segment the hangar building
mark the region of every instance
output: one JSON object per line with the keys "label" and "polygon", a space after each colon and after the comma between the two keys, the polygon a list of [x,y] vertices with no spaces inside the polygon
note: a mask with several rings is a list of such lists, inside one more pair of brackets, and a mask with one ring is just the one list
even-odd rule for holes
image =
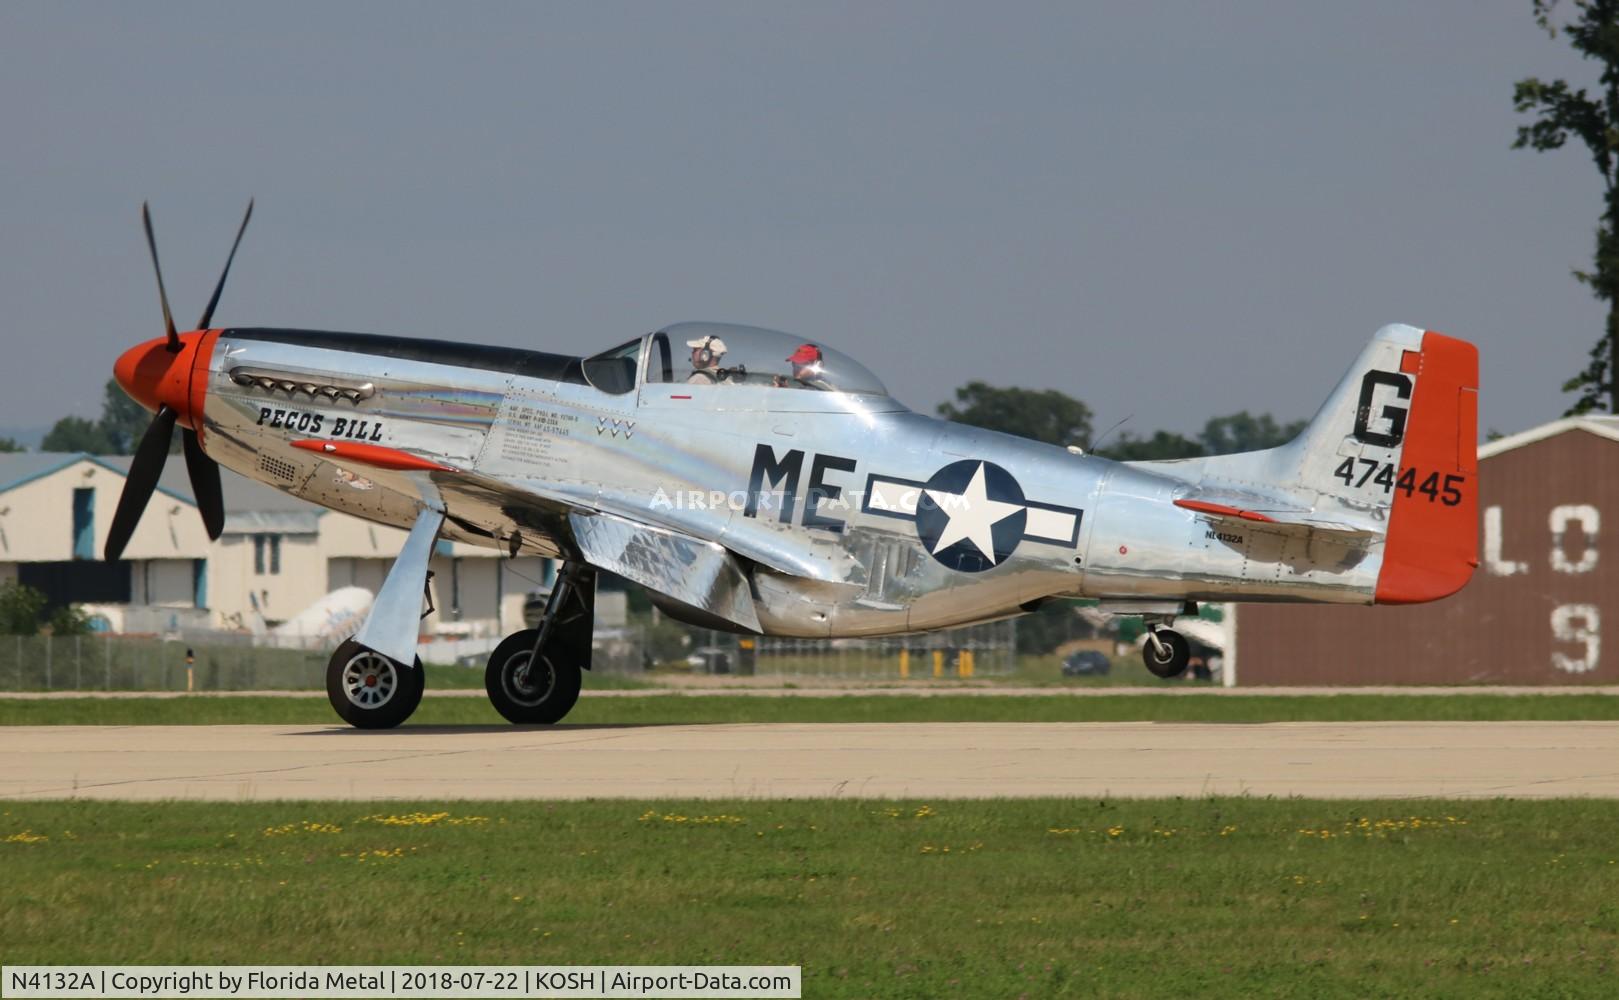
{"label": "hangar building", "polygon": [[[104,564],[100,555],[129,466],[129,457],[49,453],[0,454],[0,581],[14,579],[44,591],[54,605],[69,603],[120,605],[124,631],[142,632],[192,628],[242,629],[250,627],[256,610],[271,625],[292,617],[337,587],[356,585],[377,591],[406,533],[329,510],[226,471],[221,477],[227,514],[222,538],[208,541],[181,461],[170,461],[121,561]],[[532,557],[504,559],[494,550],[441,540],[432,564],[435,614],[424,622],[422,631],[496,637],[521,628],[525,596],[548,580],[548,560]]]}
{"label": "hangar building", "polygon": [[1463,591],[1437,603],[1407,607],[1241,605],[1236,618],[1235,682],[1241,685],[1496,684],[1554,685],[1619,683],[1619,645],[1602,642],[1604,626],[1619,633],[1619,554],[1603,556],[1600,532],[1604,516],[1619,518],[1619,417],[1594,416],[1562,419],[1482,446],[1479,450],[1480,565]]}

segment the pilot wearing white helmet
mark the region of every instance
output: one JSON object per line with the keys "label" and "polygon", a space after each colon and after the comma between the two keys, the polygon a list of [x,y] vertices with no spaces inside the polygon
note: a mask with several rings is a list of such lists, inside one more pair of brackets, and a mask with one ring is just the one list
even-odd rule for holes
{"label": "pilot wearing white helmet", "polygon": [[715,336],[706,336],[685,342],[691,350],[690,356],[693,372],[687,380],[687,384],[717,384],[720,380],[719,362],[728,350],[723,340]]}

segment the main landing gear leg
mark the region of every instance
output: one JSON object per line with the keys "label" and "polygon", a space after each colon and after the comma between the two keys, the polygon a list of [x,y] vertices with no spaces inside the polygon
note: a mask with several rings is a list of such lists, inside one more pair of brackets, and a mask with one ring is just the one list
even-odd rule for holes
{"label": "main landing gear leg", "polygon": [[426,683],[420,659],[415,655],[429,560],[444,515],[440,512],[425,509],[417,518],[359,633],[339,646],[328,663],[326,679],[329,701],[341,719],[358,728],[380,729],[397,727],[409,717],[419,705]]}
{"label": "main landing gear leg", "polygon": [[492,653],[486,669],[486,691],[495,709],[510,722],[521,724],[555,724],[565,717],[579,698],[583,670],[591,667],[595,571],[583,563],[567,562],[560,568],[538,628],[521,630],[507,637]]}

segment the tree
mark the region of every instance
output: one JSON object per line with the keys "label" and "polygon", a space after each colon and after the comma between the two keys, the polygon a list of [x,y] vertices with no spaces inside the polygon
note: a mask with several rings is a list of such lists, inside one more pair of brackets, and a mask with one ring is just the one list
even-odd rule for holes
{"label": "tree", "polygon": [[1034,390],[1016,387],[998,387],[976,380],[955,389],[955,403],[942,403],[937,412],[946,419],[986,429],[1012,434],[1055,445],[1088,447],[1092,430],[1090,409],[1082,402],[1056,390]]}
{"label": "tree", "polygon": [[1067,599],[1053,599],[1040,604],[1036,610],[1018,620],[1016,635],[1017,653],[1024,655],[1049,655],[1070,639],[1094,636],[1094,629],[1075,613],[1081,602]]}
{"label": "tree", "polygon": [[1604,208],[1597,228],[1592,270],[1573,272],[1608,308],[1604,336],[1593,346],[1587,367],[1564,384],[1563,391],[1581,393],[1567,413],[1571,415],[1600,408],[1606,402],[1611,412],[1619,413],[1619,290],[1619,38],[1619,0],[1572,0],[1573,21],[1560,27],[1551,21],[1557,0],[1532,0],[1535,20],[1554,40],[1560,31],[1583,58],[1599,61],[1601,92],[1594,98],[1584,89],[1574,90],[1564,79],[1545,82],[1531,76],[1515,83],[1514,108],[1518,112],[1537,116],[1533,124],[1519,126],[1513,147],[1545,151],[1561,148],[1572,134],[1585,144],[1604,182]]}
{"label": "tree", "polygon": [[26,448],[14,439],[9,437],[0,437],[0,453],[14,453],[26,451]]}
{"label": "tree", "polygon": [[1203,457],[1206,453],[1200,444],[1177,433],[1159,430],[1150,437],[1143,438],[1134,436],[1128,432],[1121,433],[1114,443],[1097,448],[1095,454],[1118,461],[1153,461]]}
{"label": "tree", "polygon": [[[115,379],[109,379],[105,385],[102,413],[98,426],[105,437],[114,454],[132,454],[151,421],[151,414],[125,392]],[[179,440],[177,434],[170,450],[175,450]]]}
{"label": "tree", "polygon": [[1273,448],[1288,443],[1304,430],[1308,422],[1299,420],[1280,426],[1269,413],[1253,416],[1244,410],[1234,414],[1209,419],[1198,438],[1203,448],[1209,455],[1222,455]]}
{"label": "tree", "polygon": [[40,617],[47,604],[47,596],[36,588],[11,580],[0,584],[0,634],[17,635],[33,635],[39,631]]}
{"label": "tree", "polygon": [[1160,430],[1147,437],[1137,437],[1125,431],[1114,443],[1098,446],[1095,454],[1121,461],[1156,461],[1222,455],[1273,448],[1289,442],[1305,428],[1307,421],[1300,420],[1281,425],[1268,413],[1257,416],[1242,411],[1226,416],[1210,418],[1195,440],[1174,432]]}
{"label": "tree", "polygon": [[41,444],[41,450],[47,452],[87,452],[93,454],[115,454],[116,452],[99,423],[77,416],[68,416],[59,420],[45,436]]}
{"label": "tree", "polygon": [[93,633],[92,620],[80,605],[69,604],[58,607],[51,615],[48,622],[51,634],[55,636],[65,636],[88,635]]}
{"label": "tree", "polygon": [[[105,385],[100,419],[94,421],[75,416],[64,417],[54,425],[41,444],[41,451],[128,455],[133,454],[152,419],[150,413],[126,394],[114,379],[109,379]],[[170,454],[181,450],[180,435],[171,435]]]}
{"label": "tree", "polygon": [[[940,404],[937,412],[947,419],[977,427],[1004,432],[1051,444],[1091,447],[1091,411],[1086,404],[1059,391],[992,386],[979,380],[955,389],[955,402]],[[1244,411],[1209,419],[1196,440],[1162,429],[1145,438],[1125,432],[1108,444],[1097,443],[1095,455],[1121,461],[1150,461],[1201,457],[1272,448],[1293,440],[1308,424],[1303,419],[1280,425],[1271,414],[1254,415]]]}

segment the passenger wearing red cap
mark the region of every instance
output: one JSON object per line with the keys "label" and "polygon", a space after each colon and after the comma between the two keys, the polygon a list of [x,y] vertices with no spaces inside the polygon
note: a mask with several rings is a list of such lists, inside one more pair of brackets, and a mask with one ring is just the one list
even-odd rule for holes
{"label": "passenger wearing red cap", "polygon": [[793,366],[791,378],[804,387],[826,390],[832,388],[823,377],[823,355],[821,349],[813,343],[806,343],[801,345],[785,360]]}

